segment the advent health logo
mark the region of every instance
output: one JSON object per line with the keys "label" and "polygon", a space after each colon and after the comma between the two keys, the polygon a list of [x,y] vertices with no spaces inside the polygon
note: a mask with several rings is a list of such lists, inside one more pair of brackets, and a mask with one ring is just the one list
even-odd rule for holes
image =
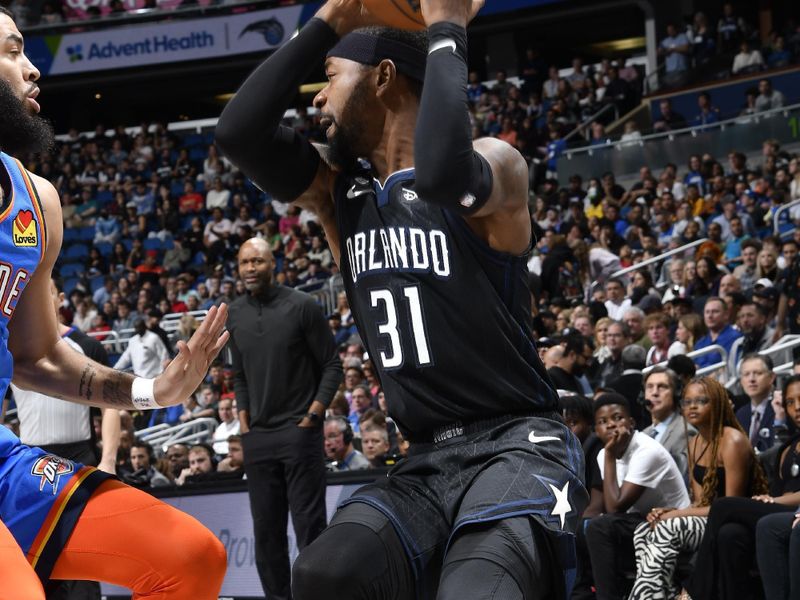
{"label": "advent health logo", "polygon": [[265,51],[280,46],[298,26],[303,6],[293,6],[284,8],[233,15],[147,25],[115,28],[36,39],[33,43],[39,51],[33,53],[32,59],[43,74],[52,75],[143,66],[155,64],[218,58],[231,55]]}

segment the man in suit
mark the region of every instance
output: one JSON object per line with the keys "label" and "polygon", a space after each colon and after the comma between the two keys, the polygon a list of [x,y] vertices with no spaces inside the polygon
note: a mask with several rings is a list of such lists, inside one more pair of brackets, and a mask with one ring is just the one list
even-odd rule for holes
{"label": "man in suit", "polygon": [[644,406],[642,395],[642,371],[645,367],[646,351],[640,345],[630,344],[623,349],[621,355],[622,372],[620,376],[608,382],[607,386],[625,397],[628,401],[632,417],[636,420],[637,429],[642,429],[650,424],[651,418]]}
{"label": "man in suit", "polygon": [[648,435],[660,443],[670,454],[675,461],[684,478],[688,481],[687,439],[697,433],[693,427],[687,425],[679,409],[679,400],[682,388],[680,379],[676,373],[667,367],[655,367],[644,377],[644,392],[645,402],[652,418],[652,425],[644,429],[643,433]]}
{"label": "man in suit", "polygon": [[749,402],[737,410],[736,415],[745,432],[748,432],[751,443],[758,452],[762,452],[772,446],[774,442],[774,426],[781,423],[775,423],[775,412],[771,404],[776,376],[773,370],[773,362],[769,357],[756,354],[748,354],[742,360],[740,367],[740,382]]}

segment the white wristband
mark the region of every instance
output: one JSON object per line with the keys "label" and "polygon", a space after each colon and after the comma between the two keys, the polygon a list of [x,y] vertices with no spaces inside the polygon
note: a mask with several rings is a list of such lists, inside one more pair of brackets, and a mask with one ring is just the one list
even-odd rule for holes
{"label": "white wristband", "polygon": [[131,393],[133,406],[139,410],[144,410],[160,408],[162,407],[156,403],[154,396],[154,385],[155,379],[151,378],[146,378],[136,377],[133,381]]}

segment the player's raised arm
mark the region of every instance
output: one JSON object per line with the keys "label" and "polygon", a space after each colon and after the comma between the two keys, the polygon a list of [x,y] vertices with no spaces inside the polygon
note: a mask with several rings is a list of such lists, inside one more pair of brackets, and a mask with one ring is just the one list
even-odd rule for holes
{"label": "player's raised arm", "polygon": [[59,198],[53,186],[43,178],[33,176],[34,184],[41,198],[46,222],[47,244],[44,258],[19,297],[9,327],[8,346],[14,358],[14,382],[21,387],[62,399],[103,408],[153,408],[178,404],[193,392],[205,376],[211,362],[227,342],[228,334],[224,329],[227,307],[213,308],[188,343],[179,342],[179,354],[161,375],[153,380],[138,378],[102,365],[75,351],[59,336],[51,299],[50,278],[61,245],[63,229]]}
{"label": "player's raised arm", "polygon": [[414,157],[417,193],[423,199],[465,216],[479,235],[497,250],[518,253],[524,251],[530,242],[530,222],[527,210],[527,191],[528,171],[523,157],[511,146],[499,140],[490,139],[480,140],[473,145],[468,109],[467,86],[467,41],[466,26],[483,5],[483,0],[422,0],[422,11],[428,26],[429,48],[424,85],[416,128]]}
{"label": "player's raised arm", "polygon": [[304,194],[314,192],[329,199],[329,170],[312,144],[293,129],[280,124],[285,112],[291,105],[300,87],[342,35],[367,23],[360,1],[355,0],[329,0],[300,31],[298,35],[275,52],[250,75],[223,111],[216,128],[216,141],[225,156],[264,191],[282,201],[292,201]]}

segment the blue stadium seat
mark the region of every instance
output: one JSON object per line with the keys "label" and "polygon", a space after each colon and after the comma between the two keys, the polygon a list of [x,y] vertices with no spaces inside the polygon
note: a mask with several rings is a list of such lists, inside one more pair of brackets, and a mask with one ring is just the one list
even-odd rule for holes
{"label": "blue stadium seat", "polygon": [[107,257],[112,253],[113,249],[113,244],[106,242],[96,243],[95,246],[98,250],[102,256]]}
{"label": "blue stadium seat", "polygon": [[113,193],[109,190],[103,190],[97,192],[95,197],[99,204],[110,204],[113,200]]}
{"label": "blue stadium seat", "polygon": [[80,280],[76,277],[72,277],[64,280],[63,286],[64,292],[68,297],[72,291],[76,288]]}
{"label": "blue stadium seat", "polygon": [[84,268],[83,264],[76,263],[64,264],[60,269],[60,273],[62,277],[72,277],[77,275],[83,272]]}
{"label": "blue stadium seat", "polygon": [[132,247],[132,240],[127,238],[122,240],[123,245],[127,251],[131,252],[130,251]]}
{"label": "blue stadium seat", "polygon": [[190,160],[196,162],[200,162],[204,161],[207,156],[207,150],[203,147],[192,147],[189,152],[189,156]]}
{"label": "blue stadium seat", "polygon": [[199,193],[204,193],[206,188],[205,183],[202,181],[197,181],[195,185],[195,191]]}
{"label": "blue stadium seat", "polygon": [[187,146],[202,146],[206,145],[204,136],[200,134],[189,134],[184,139],[184,144]]}
{"label": "blue stadium seat", "polygon": [[95,233],[95,226],[86,226],[88,227],[83,227],[79,229],[79,239],[82,241],[86,241],[90,242],[94,239]]}
{"label": "blue stadium seat", "polygon": [[63,234],[63,244],[67,244],[78,240],[79,236],[78,229],[74,228],[65,228]]}
{"label": "blue stadium seat", "polygon": [[184,189],[184,183],[179,180],[174,180],[171,185],[170,192],[172,196],[177,197],[183,195]]}
{"label": "blue stadium seat", "polygon": [[90,279],[90,287],[92,294],[103,286],[105,277],[102,275],[96,276]]}
{"label": "blue stadium seat", "polygon": [[161,250],[162,246],[161,240],[157,238],[148,238],[143,241],[143,246],[145,250]]}
{"label": "blue stadium seat", "polygon": [[88,257],[89,253],[87,246],[83,244],[74,244],[69,246],[63,254],[64,258],[69,259],[83,259]]}

